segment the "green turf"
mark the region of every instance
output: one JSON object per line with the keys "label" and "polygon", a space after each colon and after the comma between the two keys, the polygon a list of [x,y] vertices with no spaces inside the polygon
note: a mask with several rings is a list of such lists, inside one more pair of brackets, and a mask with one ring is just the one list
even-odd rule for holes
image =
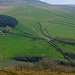
{"label": "green turf", "polygon": [[45,33],[44,28],[46,27],[48,32],[51,36],[55,38],[56,37],[63,37],[75,39],[75,32],[74,34],[75,30],[75,27],[73,27],[67,26],[63,24],[59,24],[48,22],[42,22],[41,25],[42,23],[43,30]]}
{"label": "green turf", "polygon": [[32,39],[31,39],[24,37],[16,35],[7,35],[9,36],[5,35],[4,36],[0,36],[0,47],[2,52],[3,58],[4,60],[9,59],[13,59],[10,57],[12,57],[16,54],[22,53],[27,54],[37,55],[49,58],[53,58],[60,59],[62,58],[63,60],[63,56],[55,49],[46,42],[41,40],[35,41]]}

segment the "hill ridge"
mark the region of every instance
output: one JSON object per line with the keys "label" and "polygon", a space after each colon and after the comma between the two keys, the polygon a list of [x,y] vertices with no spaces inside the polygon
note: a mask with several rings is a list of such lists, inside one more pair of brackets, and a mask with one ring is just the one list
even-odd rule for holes
{"label": "hill ridge", "polygon": [[39,0],[0,0],[0,6],[13,5],[44,5],[42,4],[48,5],[48,4]]}

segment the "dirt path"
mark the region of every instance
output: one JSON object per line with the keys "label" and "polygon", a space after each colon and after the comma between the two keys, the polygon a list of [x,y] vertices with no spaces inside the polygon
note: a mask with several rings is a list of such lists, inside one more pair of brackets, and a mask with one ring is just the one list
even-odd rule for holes
{"label": "dirt path", "polygon": [[32,28],[34,32],[35,32],[39,35],[40,35],[45,39],[47,38],[45,37],[37,31],[36,30],[33,26],[22,23],[20,24],[22,24]]}

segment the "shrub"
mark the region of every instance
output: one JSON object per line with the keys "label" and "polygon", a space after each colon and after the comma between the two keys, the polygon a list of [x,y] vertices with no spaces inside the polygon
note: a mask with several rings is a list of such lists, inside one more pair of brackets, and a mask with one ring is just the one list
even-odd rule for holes
{"label": "shrub", "polygon": [[36,62],[42,59],[42,57],[38,56],[25,55],[17,55],[13,58],[18,61],[31,62]]}
{"label": "shrub", "polygon": [[75,59],[75,53],[64,53],[68,56],[73,60]]}
{"label": "shrub", "polygon": [[32,72],[32,70],[36,71],[40,71],[44,69],[43,68],[41,65],[37,65],[29,62],[25,62],[24,64],[20,64],[15,67],[15,70],[22,70],[20,71],[27,70],[31,70]]}
{"label": "shrub", "polygon": [[62,61],[50,59],[44,59],[40,61],[39,61],[37,65],[41,65],[44,69],[44,71],[46,71],[53,72],[51,71],[58,72],[75,72],[75,64],[73,63],[71,63],[67,61]]}
{"label": "shrub", "polygon": [[34,66],[35,65],[29,62],[25,62],[24,64],[20,64],[15,67],[15,70],[33,70]]}

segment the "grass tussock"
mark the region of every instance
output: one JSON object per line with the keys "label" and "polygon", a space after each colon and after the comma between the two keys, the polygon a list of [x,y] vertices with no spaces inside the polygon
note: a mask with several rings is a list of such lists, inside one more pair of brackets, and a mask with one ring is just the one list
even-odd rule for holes
{"label": "grass tussock", "polygon": [[0,71],[0,75],[75,75],[74,73],[68,73],[56,72],[50,72],[38,71],[31,71],[27,70],[23,71],[17,71],[9,69],[1,69]]}

